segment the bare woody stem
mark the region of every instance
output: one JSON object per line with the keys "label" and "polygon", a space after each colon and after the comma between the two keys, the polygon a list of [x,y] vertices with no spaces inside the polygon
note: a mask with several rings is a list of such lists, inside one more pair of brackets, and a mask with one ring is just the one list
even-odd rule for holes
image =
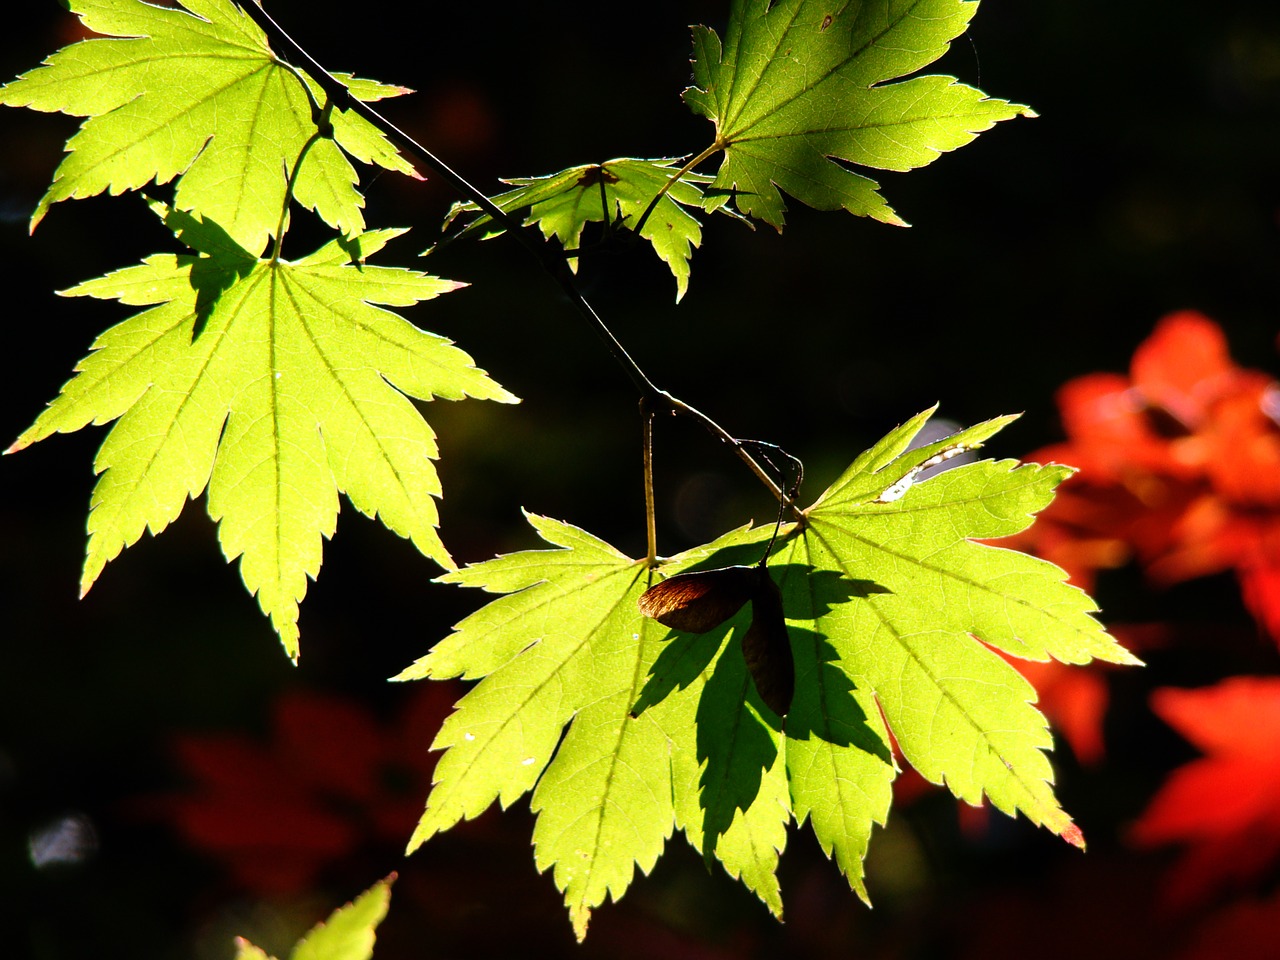
{"label": "bare woody stem", "polygon": [[[655,386],[610,330],[579,289],[565,257],[496,203],[434,154],[365,103],[352,95],[347,87],[334,78],[253,0],[237,0],[241,10],[271,38],[274,44],[298,61],[325,93],[327,107],[353,112],[381,129],[397,147],[444,180],[456,194],[476,204],[478,208],[522,244],[536,258],[569,299],[578,313],[620,366],[648,407],[650,417],[660,411],[690,417],[701,423],[713,436],[726,443],[780,503],[788,498],[741,442],[708,416]],[[721,147],[716,143],[675,174],[649,206],[650,211],[682,175]],[[799,516],[793,503],[790,508]]]}

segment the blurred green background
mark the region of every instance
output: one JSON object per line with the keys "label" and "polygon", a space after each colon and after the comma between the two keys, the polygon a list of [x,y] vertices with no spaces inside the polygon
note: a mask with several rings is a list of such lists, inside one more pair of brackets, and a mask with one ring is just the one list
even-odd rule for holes
{"label": "blurred green background", "polygon": [[[1165,860],[1128,851],[1119,838],[1167,770],[1191,752],[1145,711],[1147,689],[1276,668],[1274,645],[1192,648],[1111,680],[1107,763],[1086,771],[1059,749],[1060,794],[1092,842],[1085,857],[1020,820],[963,828],[949,799],[934,794],[906,807],[873,842],[869,884],[877,909],[866,911],[806,832],[794,832],[780,872],[789,921],[779,926],[753,898],[675,839],[653,875],[596,913],[586,946],[575,947],[555,888],[533,870],[526,803],[463,828],[404,861],[398,841],[373,835],[312,872],[306,889],[270,896],[244,885],[214,855],[180,838],[163,803],[192,785],[174,747],[195,735],[227,734],[267,743],[276,707],[289,697],[332,696],[392,729],[415,692],[384,681],[427,650],[479,599],[429,581],[439,572],[401,540],[347,508],[302,612],[302,664],[294,669],[219,550],[202,503],[113,563],[86,600],[75,600],[98,428],[50,440],[0,463],[0,602],[5,610],[0,678],[0,916],[19,957],[229,957],[234,933],[281,953],[297,933],[392,869],[402,872],[376,957],[653,956],[947,957],[1037,955],[1163,956],[1175,932],[1142,897]],[[1037,109],[1040,119],[1007,122],[924,170],[876,177],[910,230],[792,206],[785,234],[712,218],[681,306],[665,268],[647,252],[584,264],[584,289],[654,380],[742,436],[774,441],[806,460],[810,498],[867,444],[928,404],[959,423],[1025,410],[991,450],[1014,457],[1058,437],[1053,389],[1088,370],[1124,370],[1134,347],[1168,310],[1199,308],[1224,324],[1239,362],[1276,371],[1280,189],[1280,9],[1273,0],[1043,3],[985,0],[972,28],[935,69]],[[705,146],[711,126],[683,108],[691,22],[723,26],[727,2],[537,5],[271,0],[267,8],[326,66],[418,89],[384,111],[490,193],[501,176],[531,176],[613,157],[686,155]],[[474,286],[406,313],[413,322],[451,337],[524,402],[520,407],[435,403],[426,412],[441,436],[444,540],[461,562],[533,545],[519,508],[577,523],[633,554],[644,549],[638,418],[627,382],[525,253],[503,240],[452,246],[425,267]],[[7,375],[0,379],[0,438],[16,437],[56,392],[99,331],[128,314],[121,305],[55,297],[54,292],[174,244],[136,196],[59,203],[31,238],[26,222],[76,124],[68,117],[0,111],[0,270],[3,274]],[[662,423],[656,440],[660,547],[670,554],[771,509],[762,491],[726,452],[687,423]],[[1123,571],[1099,586],[1104,615],[1122,621],[1187,618],[1249,631],[1230,578],[1199,581],[1156,596]],[[417,266],[452,198],[442,184],[364,172],[370,224],[416,228],[382,260]],[[29,0],[6,11],[0,77],[13,77],[76,36],[74,19],[53,1]],[[32,836],[71,817],[96,837],[78,862],[37,870],[28,853]],[[298,215],[286,251],[301,255],[324,235]],[[422,793],[392,782],[383,786],[417,805]]]}

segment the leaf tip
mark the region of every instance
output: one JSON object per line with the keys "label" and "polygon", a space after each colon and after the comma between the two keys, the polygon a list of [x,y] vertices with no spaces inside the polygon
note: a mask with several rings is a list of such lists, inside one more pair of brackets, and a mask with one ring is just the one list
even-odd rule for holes
{"label": "leaf tip", "polygon": [[1086,849],[1086,842],[1082,832],[1078,826],[1073,823],[1069,823],[1067,827],[1063,829],[1060,835],[1065,841],[1083,851]]}
{"label": "leaf tip", "polygon": [[1134,666],[1143,667],[1147,665],[1144,661],[1122,646],[1117,643],[1115,649],[1117,655],[1113,662],[1125,666]]}
{"label": "leaf tip", "polygon": [[572,924],[575,936],[578,943],[582,943],[585,939],[590,918],[590,908],[580,905],[575,905],[570,911]]}
{"label": "leaf tip", "polygon": [[30,445],[30,441],[26,439],[26,434],[18,438],[3,451],[1,455],[7,455],[18,452]]}
{"label": "leaf tip", "polygon": [[84,569],[81,573],[81,589],[79,589],[79,599],[83,600],[96,582],[106,563],[101,557],[95,558],[91,548],[89,557],[84,558]]}
{"label": "leaf tip", "polygon": [[405,849],[405,855],[408,856],[412,854],[428,840],[433,836],[436,831],[433,827],[426,825],[427,816],[429,809],[423,815],[413,833]]}
{"label": "leaf tip", "polygon": [[[416,680],[429,679],[433,678],[431,654],[429,653],[419,658],[396,674],[388,678],[388,682],[404,682]],[[440,582],[442,578],[437,578],[431,582]]]}

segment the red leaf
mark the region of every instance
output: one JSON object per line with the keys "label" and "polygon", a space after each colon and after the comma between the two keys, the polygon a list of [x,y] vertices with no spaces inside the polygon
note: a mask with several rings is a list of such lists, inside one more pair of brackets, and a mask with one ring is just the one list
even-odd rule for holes
{"label": "red leaf", "polygon": [[1031,529],[1005,545],[1033,551],[1063,566],[1078,585],[1090,589],[1096,572],[1137,559],[1154,584],[1163,585],[1235,569],[1248,607],[1263,627],[1280,643],[1280,395],[1280,389],[1266,373],[1237,367],[1231,360],[1221,328],[1200,313],[1182,312],[1165,317],[1135,352],[1129,378],[1116,374],[1090,374],[1063,385],[1057,398],[1068,440],[1029,457],[1078,465],[1080,471]]}
{"label": "red leaf", "polygon": [[1168,315],[1160,321],[1152,335],[1135,351],[1131,364],[1131,375],[1134,386],[1149,405],[1161,408],[1189,429],[1194,429],[1205,417],[1209,403],[1228,388],[1239,370],[1230,359],[1226,339],[1218,325],[1202,314],[1191,310]]}
{"label": "red leaf", "polygon": [[315,881],[317,873],[336,861],[359,853],[375,840],[403,846],[421,809],[435,761],[428,745],[457,692],[450,684],[425,684],[416,689],[397,726],[384,727],[362,706],[341,698],[302,692],[286,693],[277,700],[270,741],[261,744],[239,736],[184,737],[175,744],[175,755],[193,782],[191,788],[143,805],[170,823],[193,846],[220,861],[240,884],[262,894],[295,894]]}
{"label": "red leaf", "polygon": [[1039,705],[1054,727],[1068,742],[1081,765],[1094,765],[1102,761],[1105,753],[1102,726],[1109,699],[1106,682],[1097,663],[1085,667],[1063,664],[1056,661],[1038,662],[1007,659],[1035,688],[1039,697]]}
{"label": "red leaf", "polygon": [[1236,677],[1212,687],[1195,690],[1160,689],[1152,695],[1153,710],[1207,755],[1173,771],[1132,830],[1131,839],[1141,846],[1184,843],[1189,851],[1171,872],[1167,894],[1178,903],[1197,900],[1223,886],[1238,887],[1258,879],[1280,856],[1280,678]]}

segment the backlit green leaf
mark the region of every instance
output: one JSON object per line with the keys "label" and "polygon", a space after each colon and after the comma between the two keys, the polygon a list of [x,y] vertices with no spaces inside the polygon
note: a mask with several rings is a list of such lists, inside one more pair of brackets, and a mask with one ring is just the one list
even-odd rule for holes
{"label": "backlit green leaf", "polygon": [[553,871],[581,938],[591,909],[625,890],[637,866],[649,871],[674,827],[782,914],[776,870],[790,820],[808,824],[861,897],[868,899],[862,867],[873,828],[887,819],[896,767],[890,734],[914,768],[970,803],[990,802],[1082,845],[1083,837],[1053,796],[1049,733],[1029,684],[991,648],[1026,659],[1136,663],[1091,617],[1095,605],[1052,564],[980,542],[1019,533],[1049,501],[1070,468],[985,460],[930,475],[958,454],[976,449],[1013,418],[999,418],[916,448],[909,446],[930,415],[928,411],[896,429],[856,460],[797,522],[783,526],[767,568],[780,590],[795,667],[795,695],[784,719],[764,705],[741,649],[755,600],[705,634],[673,632],[638,614],[638,597],[655,581],[684,572],[756,563],[772,530],[745,528],[648,569],[579,529],[535,516],[530,520],[552,550],[518,552],[447,574],[444,580],[505,594],[472,615],[398,679],[462,677],[480,681],[459,703],[433,745],[445,751],[412,847],[499,801],[505,808],[532,789],[537,866]]}
{"label": "backlit green leaf", "polygon": [[291,657],[296,657],[298,604],[321,565],[322,540],[335,532],[339,493],[446,567],[453,565],[436,532],[439,482],[431,460],[438,454],[433,432],[407,397],[514,401],[446,339],[424,332],[376,305],[405,306],[456,289],[460,284],[412,271],[363,263],[402,230],[387,230],[332,242],[297,262],[258,260],[210,223],[171,211],[166,220],[195,255],[159,255],[66,292],[150,307],[102,334],[61,393],[10,449],[17,450],[50,435],[120,418],[98,452],[82,590],[88,589],[106,564],[147,530],[158,534],[208,485],[208,505],[228,560],[240,557],[243,579],[272,621]]}
{"label": "backlit green leaf", "polygon": [[[301,73],[277,60],[260,29],[230,0],[185,0],[184,8],[155,6],[136,0],[71,0],[70,6],[87,28],[103,36],[72,44],[0,90],[0,103],[88,118],[67,144],[67,154],[31,218],[33,229],[55,201],[136,189],[153,180],[160,185],[179,177],[174,205],[217,222],[244,249],[257,256],[275,232],[286,193],[286,178],[316,127]],[[294,198],[349,236],[365,230],[356,173],[344,154],[409,174],[412,168],[375,128],[350,111],[332,113],[333,139],[320,139],[311,146],[299,172]],[[407,90],[343,76],[356,97],[372,101]],[[319,88],[308,78],[313,93],[322,104]]]}
{"label": "backlit green leaf", "polygon": [[1028,108],[996,99],[946,76],[924,76],[892,83],[938,59],[964,30],[979,4],[962,0],[735,0],[723,40],[709,27],[694,28],[694,85],[683,95],[691,110],[713,121],[724,158],[712,187],[733,196],[738,210],[782,228],[785,208],[779,189],[819,210],[843,209],[893,224],[903,223],[880,196],[878,183],[846,165],[899,172],[929,164],[941,153],[961,147],[1002,119],[1032,114]]}
{"label": "backlit green leaf", "polygon": [[[396,878],[392,877],[376,884],[353,902],[335,911],[324,921],[318,924],[297,943],[290,955],[290,960],[368,960],[372,957],[377,927],[385,917],[389,906],[391,882]],[[243,939],[238,937],[236,960],[270,960],[265,951]]]}
{"label": "backlit green leaf", "polygon": [[[633,230],[653,199],[661,193],[679,169],[677,161],[621,158],[598,164],[578,166],[544,177],[507,180],[517,188],[491,198],[505,213],[528,209],[524,225],[537,224],[545,237],[555,236],[565,250],[579,251],[586,223],[609,221],[613,230]],[[677,301],[687,290],[692,249],[701,243],[701,223],[688,211],[704,204],[703,187],[712,177],[686,172],[661,198],[639,232],[671,270],[677,281]],[[491,235],[497,234],[488,215],[473,219],[457,236],[485,230]],[[479,212],[474,203],[458,203],[451,210],[445,224],[460,216]],[[569,263],[576,271],[577,255]]]}

